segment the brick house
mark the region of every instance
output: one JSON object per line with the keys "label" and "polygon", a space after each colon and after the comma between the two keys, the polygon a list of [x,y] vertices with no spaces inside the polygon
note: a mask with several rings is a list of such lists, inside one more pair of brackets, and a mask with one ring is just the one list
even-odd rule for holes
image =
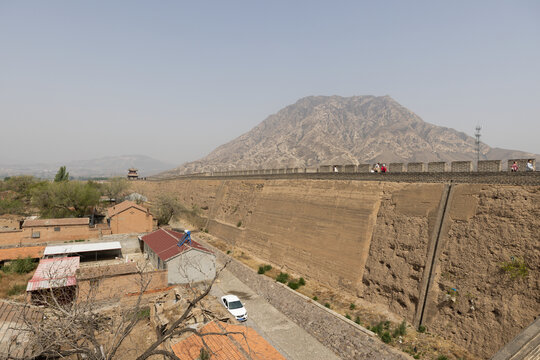
{"label": "brick house", "polygon": [[107,209],[107,221],[113,234],[138,233],[143,233],[152,231],[155,226],[155,221],[148,208],[142,206],[130,201],[125,201]]}
{"label": "brick house", "polygon": [[90,238],[89,218],[61,218],[57,219],[43,219],[25,220],[22,225],[22,229],[24,234],[29,237],[37,243],[50,241],[52,240],[56,241],[86,239]]}
{"label": "brick house", "polygon": [[168,269],[168,284],[182,284],[210,280],[214,278],[216,272],[215,263],[215,255],[209,250],[200,244],[193,240],[182,243],[182,238],[183,234],[172,230],[160,229],[138,238],[143,242],[144,253],[147,254],[149,260],[156,269]]}

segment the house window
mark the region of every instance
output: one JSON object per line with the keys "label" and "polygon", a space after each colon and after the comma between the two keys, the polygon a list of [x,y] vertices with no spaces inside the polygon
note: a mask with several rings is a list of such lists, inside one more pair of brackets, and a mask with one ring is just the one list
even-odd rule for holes
{"label": "house window", "polygon": [[32,238],[40,238],[40,232],[38,231],[34,232],[32,232]]}
{"label": "house window", "polygon": [[57,232],[61,231],[60,230],[60,227],[54,227],[54,231]]}

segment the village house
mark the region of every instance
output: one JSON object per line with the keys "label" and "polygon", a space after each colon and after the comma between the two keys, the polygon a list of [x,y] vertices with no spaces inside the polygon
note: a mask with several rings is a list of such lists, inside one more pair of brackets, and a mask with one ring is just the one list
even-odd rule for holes
{"label": "village house", "polygon": [[183,234],[172,230],[160,229],[144,236],[138,238],[143,242],[144,251],[152,265],[157,269],[168,269],[168,284],[181,284],[204,281],[213,279],[216,273],[215,262],[215,256],[212,252],[193,240],[189,241],[182,241]]}
{"label": "village house", "polygon": [[113,234],[142,233],[149,232],[154,229],[156,222],[149,210],[149,209],[130,201],[125,201],[107,209],[107,222]]}
{"label": "village house", "polygon": [[32,239],[37,243],[41,242],[54,241],[86,239],[90,238],[89,218],[61,218],[57,219],[43,219],[25,220],[22,226],[23,231]]}

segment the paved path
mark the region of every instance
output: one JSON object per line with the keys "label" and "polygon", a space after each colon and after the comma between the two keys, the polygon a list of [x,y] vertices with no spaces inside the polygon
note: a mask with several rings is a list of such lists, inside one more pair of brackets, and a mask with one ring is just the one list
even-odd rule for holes
{"label": "paved path", "polygon": [[226,269],[221,274],[219,280],[212,288],[211,294],[219,298],[226,294],[233,294],[238,296],[245,305],[248,312],[248,318],[246,325],[253,328],[257,331],[284,356],[288,359],[293,360],[336,360],[341,359],[331,351],[325,347],[312,336],[281,313],[239,280]]}

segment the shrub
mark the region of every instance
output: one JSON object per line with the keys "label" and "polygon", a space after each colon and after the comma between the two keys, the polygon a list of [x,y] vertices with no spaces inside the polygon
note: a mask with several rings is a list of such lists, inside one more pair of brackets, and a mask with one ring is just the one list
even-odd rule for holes
{"label": "shrub", "polygon": [[356,316],[355,321],[355,323],[360,325],[361,322],[359,316]]}
{"label": "shrub", "polygon": [[272,268],[272,266],[267,264],[263,266],[264,271],[267,272],[265,271],[270,271]]}
{"label": "shrub", "polygon": [[393,333],[393,337],[395,337],[402,336],[406,334],[406,322],[404,321],[402,321],[399,326],[395,329]]}
{"label": "shrub", "polygon": [[277,281],[281,283],[286,283],[289,277],[289,274],[281,272],[280,273],[276,278],[276,282]]}
{"label": "shrub", "polygon": [[349,314],[345,314],[345,317],[350,320],[351,320],[351,316]]}
{"label": "shrub", "polygon": [[136,315],[139,320],[145,319],[150,317],[150,308],[147,306],[140,309],[139,310]]}
{"label": "shrub", "polygon": [[512,260],[508,262],[501,263],[500,268],[502,271],[509,275],[512,280],[519,277],[523,278],[527,277],[528,273],[528,269],[527,265],[523,259],[519,258],[512,258]]}
{"label": "shrub", "polygon": [[379,335],[381,335],[383,331],[383,322],[380,322],[376,325],[371,327],[370,330],[376,334]]}
{"label": "shrub", "polygon": [[208,233],[208,229],[206,227],[203,231],[206,233]]}
{"label": "shrub", "polygon": [[426,332],[426,327],[424,325],[420,325],[418,328],[418,332],[422,333]]}
{"label": "shrub", "polygon": [[330,309],[331,307],[330,303],[327,302],[323,305],[327,308]]}
{"label": "shrub", "polygon": [[448,360],[448,357],[444,355],[439,355],[437,358],[437,360]]}
{"label": "shrub", "polygon": [[25,292],[26,290],[26,285],[22,284],[15,284],[11,286],[7,293],[8,296],[11,296],[21,294]]}
{"label": "shrub", "polygon": [[381,336],[381,340],[385,343],[387,344],[391,342],[392,338],[389,332],[387,331],[385,331]]}
{"label": "shrub", "polygon": [[296,290],[300,287],[300,284],[296,282],[292,281],[289,281],[287,285],[291,288],[291,289]]}
{"label": "shrub", "polygon": [[351,303],[349,307],[350,310],[354,310],[356,307],[357,306],[353,303]]}
{"label": "shrub", "polygon": [[313,300],[316,301],[318,300],[318,297],[317,296],[313,296]]}
{"label": "shrub", "polygon": [[227,250],[226,254],[230,254],[232,252],[229,250]]}
{"label": "shrub", "polygon": [[28,273],[32,271],[37,267],[37,264],[32,258],[28,257],[27,258],[21,259],[17,259],[11,262],[12,263],[8,266],[4,266],[2,269],[5,273],[12,272],[19,274],[24,274]]}
{"label": "shrub", "polygon": [[238,221],[237,226],[237,227],[241,227],[242,225],[242,221]]}
{"label": "shrub", "polygon": [[412,356],[414,357],[412,358],[416,359],[420,359],[420,355],[418,354],[416,354]]}
{"label": "shrub", "polygon": [[302,277],[301,276],[298,282],[300,286],[304,286],[306,283],[304,278]]}
{"label": "shrub", "polygon": [[265,272],[264,268],[263,266],[259,266],[258,270],[258,274],[264,274]]}

